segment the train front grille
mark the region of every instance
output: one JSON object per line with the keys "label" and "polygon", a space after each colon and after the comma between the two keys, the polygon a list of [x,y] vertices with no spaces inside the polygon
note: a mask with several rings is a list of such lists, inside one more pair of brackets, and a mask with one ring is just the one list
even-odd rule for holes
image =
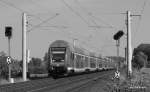
{"label": "train front grille", "polygon": [[60,67],[54,66],[53,67],[53,72],[56,73],[66,73],[67,71],[67,69],[63,66],[58,66]]}

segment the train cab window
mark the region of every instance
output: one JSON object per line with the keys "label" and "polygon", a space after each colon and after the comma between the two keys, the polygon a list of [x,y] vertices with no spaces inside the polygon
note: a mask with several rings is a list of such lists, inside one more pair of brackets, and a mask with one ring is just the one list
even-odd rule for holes
{"label": "train cab window", "polygon": [[60,62],[65,60],[65,55],[63,54],[53,54],[52,61],[55,62]]}
{"label": "train cab window", "polygon": [[61,62],[65,61],[66,49],[65,47],[53,47],[51,48],[52,62]]}

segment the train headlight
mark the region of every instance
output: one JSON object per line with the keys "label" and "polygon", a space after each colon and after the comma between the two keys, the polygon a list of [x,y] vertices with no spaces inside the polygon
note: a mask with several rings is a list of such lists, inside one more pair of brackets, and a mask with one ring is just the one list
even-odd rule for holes
{"label": "train headlight", "polygon": [[59,65],[60,64],[56,64],[57,68]]}
{"label": "train headlight", "polygon": [[52,60],[52,62],[55,62],[57,60]]}

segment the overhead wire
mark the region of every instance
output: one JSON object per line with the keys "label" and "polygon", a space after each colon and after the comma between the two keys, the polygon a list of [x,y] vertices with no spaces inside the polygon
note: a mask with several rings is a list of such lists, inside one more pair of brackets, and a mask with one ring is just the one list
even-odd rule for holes
{"label": "overhead wire", "polygon": [[[106,26],[107,27],[103,26],[104,27],[101,26],[100,28],[115,28],[113,26],[107,23],[101,19],[94,16],[93,15],[92,13],[89,13],[89,17],[90,16],[96,19],[101,21],[102,22],[107,25],[110,25],[108,27]],[[99,28],[99,27],[98,25],[97,28]]]}
{"label": "overhead wire", "polygon": [[141,25],[142,18],[144,14],[144,9],[145,11],[146,4],[148,1],[149,0],[145,0],[141,8],[139,19],[136,29],[135,35],[138,33],[140,25]]}
{"label": "overhead wire", "polygon": [[[75,14],[79,17],[81,17],[79,18],[89,26],[90,24],[84,19],[85,18],[81,16],[80,13],[79,13],[72,8],[69,4],[64,1],[66,0],[61,0],[62,3]],[[83,36],[82,35],[82,37],[83,37]]]}
{"label": "overhead wire", "polygon": [[[114,26],[109,23],[105,21],[100,18],[95,17],[92,12],[87,11],[87,10],[84,6],[83,8],[83,4],[82,6],[78,0],[73,0],[77,3],[76,4],[80,5],[79,6],[83,11],[84,12],[89,16],[96,20],[99,20],[97,21],[102,22],[106,25],[109,25],[107,26],[96,26],[98,25],[94,26],[88,26],[91,27],[104,28],[115,28],[116,29]],[[111,15],[113,13],[106,13]],[[118,13],[116,14],[120,14],[122,13]],[[92,19],[92,21],[93,21],[93,20]]]}
{"label": "overhead wire", "polygon": [[[0,0],[0,2],[1,2],[7,5],[8,6],[13,8],[21,12],[21,13],[27,13],[27,17],[33,16],[32,17],[34,17],[40,20],[41,22],[40,24],[36,25],[32,28],[30,30],[27,31],[30,32],[31,30],[35,29],[35,27],[37,27],[43,24],[43,23],[46,23],[47,21],[51,20],[53,17],[51,17],[43,21],[40,17],[36,16],[35,15],[31,14],[28,12],[16,6],[17,6],[11,3],[4,0]],[[28,25],[33,26],[32,24],[28,23]],[[58,14],[56,14],[56,17]],[[35,3],[35,2],[34,2]],[[39,6],[39,5],[38,5]],[[55,17],[55,16],[54,16]]]}
{"label": "overhead wire", "polygon": [[[79,0],[74,0],[77,5],[78,3],[78,5],[83,11],[84,12],[87,14],[87,12],[88,12],[86,8],[82,7],[82,5],[79,5],[81,4],[77,1]],[[93,22],[95,26],[99,26],[95,20],[91,19],[90,18],[91,22]],[[96,30],[97,33],[98,29],[97,28],[93,29]],[[91,25],[88,25],[89,28]],[[94,27],[93,26],[93,28],[94,28]],[[96,34],[96,33],[95,32],[95,34]]]}
{"label": "overhead wire", "polygon": [[[78,1],[79,0],[74,0],[83,11],[84,12],[93,19],[90,20],[96,25],[94,26],[90,26],[90,27],[103,28],[111,28],[118,29],[116,28],[109,23],[108,23],[105,21],[101,19],[95,17],[91,12],[87,11],[87,9],[81,5]],[[99,26],[95,21],[95,20],[99,20],[99,21],[104,23],[104,24],[108,26]],[[123,13],[119,13],[117,14],[121,14]],[[95,46],[94,48],[96,48]],[[110,42],[110,41],[109,40],[109,42]]]}
{"label": "overhead wire", "polygon": [[31,17],[33,17],[37,19],[42,21],[41,17],[39,17],[35,15],[31,14],[33,15],[29,14],[28,15],[29,19]]}
{"label": "overhead wire", "polygon": [[80,13],[79,13],[76,11],[67,3],[66,2],[65,0],[60,0],[63,4],[75,14],[79,17],[80,17],[81,21],[82,19],[84,23],[85,22],[89,27],[90,24],[84,19],[85,18],[81,16]]}
{"label": "overhead wire", "polygon": [[[88,10],[80,4],[78,0],[74,0],[79,6],[83,10],[83,12],[85,12],[88,16],[90,16],[91,18],[94,18],[90,20],[95,24],[95,26],[90,26],[90,27],[94,27],[94,28],[112,28],[116,30],[118,30],[117,28],[112,25],[111,24],[99,18],[95,17],[91,12],[87,11]],[[98,24],[95,22],[95,20],[99,20],[99,22],[103,22],[106,26],[98,26]],[[99,31],[96,29],[96,32]],[[118,13],[118,14],[122,14],[122,13]],[[110,43],[110,40],[109,39],[106,39],[109,40]],[[111,41],[112,41],[112,40]]]}
{"label": "overhead wire", "polygon": [[59,15],[59,13],[54,14],[56,15],[50,17],[46,19],[40,23],[34,26],[29,30],[27,31],[29,32],[39,27],[41,27],[39,26],[53,19]]}
{"label": "overhead wire", "polygon": [[29,0],[31,3],[40,8],[42,8],[44,7],[38,4],[38,3],[33,0]]}
{"label": "overhead wire", "polygon": [[[92,27],[103,28],[105,27],[104,26],[100,26],[94,21],[99,19],[95,18],[95,16],[93,16],[91,12],[87,11],[87,9],[80,4],[78,0],[74,0],[83,11],[84,12],[89,16],[94,19],[91,19],[91,21],[96,25]],[[110,25],[108,27],[106,26],[105,28],[113,28],[115,27],[111,27],[113,26],[108,23],[102,20],[99,21],[105,23],[105,25]],[[97,31],[99,30],[95,29],[97,33]]]}
{"label": "overhead wire", "polygon": [[6,1],[7,0],[0,0],[0,2],[4,3],[9,6],[16,9],[17,10],[21,12],[28,12],[18,7],[11,3]]}
{"label": "overhead wire", "polygon": [[[36,1],[35,3],[35,0],[28,0],[31,2],[36,6],[39,8],[42,8],[48,12],[45,14],[44,15],[48,14],[53,12],[54,14],[55,12],[49,10],[49,7],[44,6],[38,3],[37,0]],[[39,15],[41,14],[36,14]],[[42,12],[42,14],[43,14],[43,13]]]}
{"label": "overhead wire", "polygon": [[[39,26],[41,25],[45,23],[46,23],[46,20],[44,20],[37,16],[33,15],[30,15],[41,21],[41,23],[37,25],[36,24],[34,28],[37,27],[45,27],[47,30],[48,27],[60,29],[60,28],[62,29],[69,28],[66,26],[55,26],[57,25],[49,26]],[[49,7],[41,6],[41,4],[39,4],[33,0],[30,0],[32,3],[38,7],[42,8],[45,9],[43,8],[47,9]],[[49,12],[47,14],[51,13],[51,11],[46,10]],[[29,31],[33,30],[34,29],[30,29]],[[47,23],[49,20],[50,20],[49,17]],[[45,14],[44,13],[44,15],[45,15]],[[51,18],[51,17],[50,16],[50,18]]]}
{"label": "overhead wire", "polygon": [[[39,27],[47,27],[60,28],[68,28],[64,26],[58,27],[60,26],[39,26],[51,20],[52,17],[48,18],[45,20],[44,20],[40,17],[34,15],[30,15],[41,21],[41,23],[34,26],[34,28]],[[44,6],[42,6],[33,0],[30,0],[30,2],[32,2],[35,6],[45,9],[43,8],[48,9]],[[49,13],[51,12],[47,10],[48,14]],[[34,29],[30,29],[28,32],[32,30]],[[56,15],[58,14],[57,12]]]}

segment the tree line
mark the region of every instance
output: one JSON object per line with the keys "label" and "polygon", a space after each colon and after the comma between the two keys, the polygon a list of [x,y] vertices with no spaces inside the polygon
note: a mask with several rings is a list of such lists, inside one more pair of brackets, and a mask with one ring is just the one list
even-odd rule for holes
{"label": "tree line", "polygon": [[[42,74],[47,73],[47,67],[48,57],[48,53],[46,52],[43,58],[43,61],[41,58],[33,57],[31,59],[29,63],[27,63],[27,72],[29,73],[38,74]],[[3,51],[1,51],[0,54],[0,78],[4,78],[7,79],[8,77],[8,66],[9,66],[7,62],[6,63],[7,56],[5,52]],[[11,61],[12,61],[11,64],[11,76],[14,77],[21,77],[22,75],[22,71],[23,67],[22,69],[23,64],[22,60],[17,60],[12,58]]]}

